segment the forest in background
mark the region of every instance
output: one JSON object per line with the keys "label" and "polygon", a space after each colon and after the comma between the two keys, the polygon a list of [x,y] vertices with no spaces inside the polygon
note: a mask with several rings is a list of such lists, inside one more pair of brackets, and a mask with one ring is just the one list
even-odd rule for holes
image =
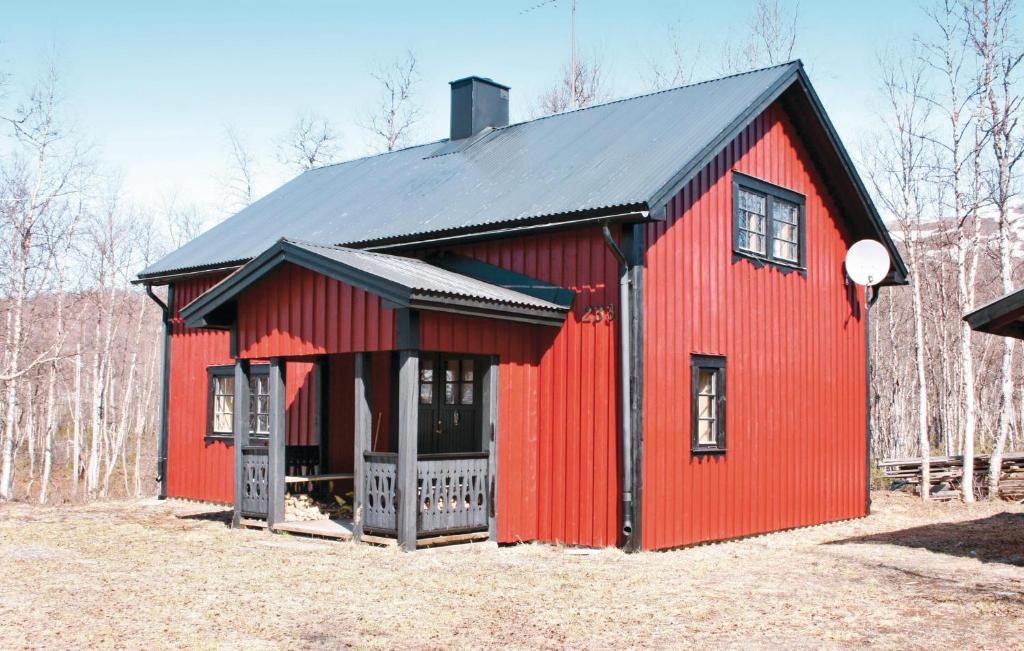
{"label": "forest in background", "polygon": [[[326,117],[303,110],[281,132],[275,161],[257,161],[241,132],[224,126],[224,211],[209,211],[173,195],[158,210],[125,201],[114,173],[97,157],[88,137],[67,120],[69,101],[64,96],[56,62],[37,80],[0,78],[0,500],[69,501],[155,493],[161,333],[160,309],[132,280],[139,270],[257,198],[256,165],[274,164],[293,173],[341,160],[343,149],[336,126]],[[1020,78],[1022,51],[1019,8],[1014,0],[935,0],[921,9],[922,29],[876,61],[879,92],[877,132],[844,136],[911,270],[911,286],[882,289],[872,313],[873,359],[871,385],[873,448],[876,459],[927,454],[998,453],[1024,445],[1024,355],[1012,340],[970,333],[960,316],[1022,284],[1024,213],[1021,208],[1019,163],[1024,155]],[[663,50],[639,73],[653,91],[789,60],[799,55],[799,6],[777,0],[757,0],[747,28],[713,48],[688,46],[675,28],[669,28]],[[382,152],[415,143],[422,115],[417,54],[409,50],[369,70],[380,93],[367,101],[362,128]],[[533,117],[583,107],[616,97],[598,51],[552,66],[550,87],[529,103]],[[969,501],[983,492],[965,480],[964,495]]]}

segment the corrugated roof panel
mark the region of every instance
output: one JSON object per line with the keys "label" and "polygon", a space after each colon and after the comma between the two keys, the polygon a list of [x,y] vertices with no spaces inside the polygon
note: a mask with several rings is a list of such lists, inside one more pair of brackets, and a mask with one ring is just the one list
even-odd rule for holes
{"label": "corrugated roof panel", "polygon": [[462,297],[490,302],[539,308],[547,310],[567,311],[565,307],[522,293],[441,268],[418,259],[335,246],[329,246],[289,240],[291,244],[315,254],[406,287],[413,291],[438,295]]}
{"label": "corrugated roof panel", "polygon": [[484,226],[545,216],[639,204],[649,201],[674,175],[696,161],[698,156],[770,89],[799,68],[796,62],[712,81],[564,113],[493,130],[459,151],[434,157],[446,141],[442,141],[307,171],[141,272],[146,276],[251,259],[283,237],[328,244],[347,244]]}

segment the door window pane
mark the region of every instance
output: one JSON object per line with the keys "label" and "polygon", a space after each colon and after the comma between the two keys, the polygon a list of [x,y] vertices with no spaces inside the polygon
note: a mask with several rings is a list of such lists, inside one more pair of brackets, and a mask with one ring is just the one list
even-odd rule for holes
{"label": "door window pane", "polygon": [[269,436],[269,376],[260,374],[250,376],[250,433],[255,436]]}
{"label": "door window pane", "polygon": [[419,398],[420,404],[428,405],[433,403],[433,385],[430,383],[420,383]]}

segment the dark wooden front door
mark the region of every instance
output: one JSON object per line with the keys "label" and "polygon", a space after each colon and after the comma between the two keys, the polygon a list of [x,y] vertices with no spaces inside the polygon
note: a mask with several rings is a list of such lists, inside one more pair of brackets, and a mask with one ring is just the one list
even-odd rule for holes
{"label": "dark wooden front door", "polygon": [[480,431],[480,389],[478,359],[467,355],[422,353],[420,362],[418,454],[443,454],[463,452],[476,452],[482,449]]}

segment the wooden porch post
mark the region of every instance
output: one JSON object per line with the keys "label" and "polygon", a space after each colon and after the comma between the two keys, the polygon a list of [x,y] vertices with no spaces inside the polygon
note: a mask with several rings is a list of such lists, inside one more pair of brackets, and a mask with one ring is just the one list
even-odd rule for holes
{"label": "wooden porch post", "polygon": [[365,454],[371,447],[372,414],[370,407],[370,357],[368,353],[362,352],[355,355],[355,400],[353,490],[353,527],[352,540],[356,543],[360,543],[363,533],[363,511],[365,500]]}
{"label": "wooden porch post", "polygon": [[240,525],[242,510],[242,504],[245,488],[245,477],[243,465],[243,448],[249,444],[249,426],[250,416],[249,412],[250,390],[249,382],[250,370],[250,364],[248,360],[236,359],[234,370],[233,423],[234,453],[234,508],[232,526],[236,528]]}
{"label": "wooden porch post", "polygon": [[481,404],[483,412],[481,417],[482,427],[482,450],[488,453],[488,528],[489,536],[492,541],[497,540],[496,521],[497,487],[498,405],[498,357],[491,357],[486,360],[482,382],[482,397]]}
{"label": "wooden porch post", "polygon": [[397,537],[399,547],[407,552],[416,550],[418,504],[417,485],[418,392],[419,372],[419,321],[417,311],[402,308],[397,315],[397,340],[399,351],[398,422],[398,451],[396,484],[398,501],[397,520]]}
{"label": "wooden porch post", "polygon": [[270,359],[269,374],[269,435],[268,464],[269,468],[268,489],[268,528],[273,529],[274,525],[284,521],[285,465],[286,428],[285,407],[286,402],[285,387],[285,363],[283,359],[276,357]]}

